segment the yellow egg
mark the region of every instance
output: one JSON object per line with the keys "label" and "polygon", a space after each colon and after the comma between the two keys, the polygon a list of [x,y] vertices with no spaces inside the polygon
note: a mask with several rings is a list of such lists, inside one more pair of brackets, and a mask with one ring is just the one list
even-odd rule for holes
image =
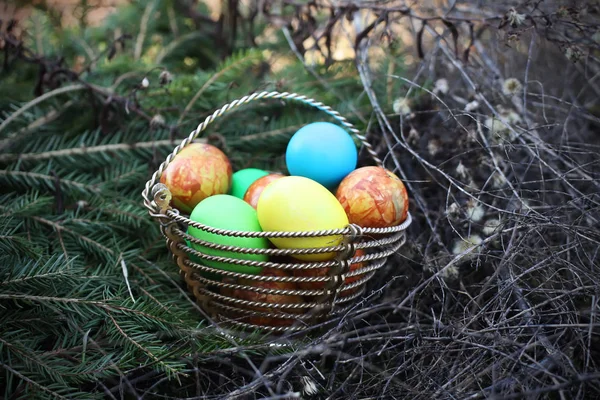
{"label": "yellow egg", "polygon": [[[308,178],[297,176],[287,176],[272,182],[263,191],[258,201],[257,208],[257,216],[263,231],[287,231],[292,232],[342,229],[348,225],[348,218],[342,206],[333,194],[326,188],[320,184]],[[343,239],[343,235],[332,235],[323,237],[299,238],[270,238],[271,242],[279,248],[319,248],[339,245]],[[332,252],[308,255],[294,255],[298,259],[308,261],[322,261],[332,259],[336,254]]]}

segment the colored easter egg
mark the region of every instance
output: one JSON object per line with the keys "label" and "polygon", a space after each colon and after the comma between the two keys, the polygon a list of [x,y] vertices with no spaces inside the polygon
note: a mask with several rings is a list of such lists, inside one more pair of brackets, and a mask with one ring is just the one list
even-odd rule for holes
{"label": "colored easter egg", "polygon": [[315,122],[307,125],[298,130],[289,141],[286,151],[286,164],[290,175],[306,177],[315,181],[328,188],[332,188],[339,184],[343,178],[356,168],[358,156],[357,146],[349,133],[340,126],[327,122]]}
{"label": "colored easter egg", "polygon": [[[198,273],[204,277],[210,280],[217,281],[221,281],[222,277],[222,275],[218,273],[199,270]],[[187,254],[189,260],[195,263],[200,264],[204,264],[203,260],[200,258],[192,254],[188,253]],[[187,238],[185,241],[187,246],[193,248],[191,243]]]}
{"label": "colored easter egg", "polygon": [[[260,312],[271,313],[281,312],[291,314],[302,314],[304,311],[300,308],[285,308],[269,307],[268,304],[297,304],[303,302],[303,297],[296,295],[286,295],[265,293],[261,293],[244,289],[235,289],[223,288],[220,293],[233,298],[250,301],[266,303],[267,305],[262,307],[252,306],[237,306]],[[264,281],[258,281],[247,279],[239,279],[236,283],[240,285],[267,289],[290,290],[298,290],[296,284],[292,282]],[[296,319],[288,318],[280,318],[256,315],[258,316],[251,316],[243,317],[242,321],[257,325],[266,326],[288,326],[294,323]],[[287,277],[291,276],[287,272],[272,268],[265,268],[261,276]]]}
{"label": "colored easter egg", "polygon": [[[324,277],[328,276],[329,268],[316,268],[311,269],[297,269],[293,271],[293,275],[297,277]],[[320,290],[325,288],[326,282],[298,282],[298,288],[305,290]],[[364,274],[344,278],[344,284],[348,285],[362,278]],[[350,265],[350,272],[366,267],[367,262],[361,262],[359,263],[354,263]],[[357,249],[353,257],[354,258],[365,255],[365,251],[361,249]],[[352,289],[346,289],[341,292],[341,295],[345,295],[353,293],[358,289],[354,288]]]}
{"label": "colored easter egg", "polygon": [[348,175],[339,185],[336,196],[346,213],[350,222],[365,227],[379,228],[395,226],[400,224],[407,218],[409,201],[406,189],[402,181],[392,172],[380,167],[370,166],[357,169]]}
{"label": "colored easter egg", "polygon": [[230,194],[238,198],[243,199],[245,194],[248,189],[256,180],[269,174],[268,172],[260,169],[252,168],[246,168],[233,173]]}
{"label": "colored easter egg", "polygon": [[172,196],[172,205],[181,211],[189,214],[197,204],[206,198],[214,195],[227,193],[231,185],[232,169],[229,159],[221,150],[209,144],[199,143],[192,143],[182,149],[167,166],[161,175],[160,182],[167,186]]}
{"label": "colored easter egg", "polygon": [[[249,204],[234,196],[224,194],[212,196],[202,201],[195,207],[190,216],[190,220],[212,227],[221,229],[251,232],[261,232],[261,227],[257,218],[257,213]],[[198,239],[217,244],[247,248],[267,249],[271,243],[265,238],[236,237],[211,233],[189,225],[187,233]],[[269,257],[265,254],[248,254],[211,248],[202,245],[191,243],[192,248],[205,254],[245,260],[267,261]],[[262,271],[262,267],[245,266],[232,263],[202,259],[202,264],[216,268],[236,272],[252,274],[258,274]]]}
{"label": "colored easter egg", "polygon": [[[263,231],[283,231],[296,232],[341,229],[348,225],[348,219],[344,210],[332,193],[323,186],[308,178],[296,176],[287,176],[271,182],[263,191],[258,201],[257,210],[258,219]],[[330,235],[322,237],[292,238],[270,238],[271,242],[279,248],[295,249],[304,248],[319,248],[339,245],[343,239],[343,235]],[[301,260],[316,261],[327,260],[336,256],[334,252],[304,255],[294,255],[294,257]]]}
{"label": "colored easter egg", "polygon": [[260,196],[264,190],[267,185],[276,180],[285,176],[281,174],[269,174],[258,179],[253,183],[250,186],[246,192],[243,199],[248,203],[254,208],[256,209]]}

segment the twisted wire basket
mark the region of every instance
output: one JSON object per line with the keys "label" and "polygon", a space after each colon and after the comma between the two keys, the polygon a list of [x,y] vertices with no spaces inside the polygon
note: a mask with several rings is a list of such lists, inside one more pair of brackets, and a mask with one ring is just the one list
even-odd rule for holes
{"label": "twisted wire basket", "polygon": [[[352,223],[342,229],[295,232],[249,232],[218,229],[191,220],[170,205],[171,195],[167,187],[160,182],[161,174],[180,151],[192,142],[215,120],[245,104],[262,99],[286,100],[313,107],[325,112],[358,138],[378,166],[384,166],[366,138],[338,112],[320,102],[299,94],[273,91],[251,94],[226,104],[209,116],[171,152],[146,184],[142,194],[145,206],[153,218],[159,223],[168,248],[172,254],[189,289],[195,297],[200,307],[212,318],[221,324],[244,329],[278,332],[305,330],[318,323],[325,323],[353,306],[353,301],[363,294],[366,284],[385,263],[389,256],[400,249],[406,239],[405,230],[411,223],[411,213],[400,225],[383,228],[366,228]],[[219,235],[250,238],[304,238],[343,235],[340,245],[320,248],[286,249],[260,249],[221,245],[197,239],[185,233],[189,226]],[[210,248],[245,254],[267,254],[270,261],[257,261],[210,255],[194,249],[190,242]],[[223,262],[266,269],[279,273],[248,274],[219,269],[202,264],[202,260]],[[315,262],[300,262],[288,256],[303,254],[316,254],[335,252],[336,256],[331,260]],[[305,270],[317,271],[328,273],[297,276],[294,272]],[[280,289],[277,284],[298,284],[296,289]],[[256,286],[251,283],[264,283]]]}

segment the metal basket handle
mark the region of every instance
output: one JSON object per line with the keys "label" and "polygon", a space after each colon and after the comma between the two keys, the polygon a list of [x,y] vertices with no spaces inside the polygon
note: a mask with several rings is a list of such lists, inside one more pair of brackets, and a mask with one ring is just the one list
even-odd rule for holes
{"label": "metal basket handle", "polygon": [[223,106],[210,115],[175,148],[160,165],[158,169],[146,183],[145,187],[142,193],[144,199],[144,203],[147,208],[156,213],[158,210],[151,191],[158,182],[162,174],[168,165],[181,150],[189,144],[214,121],[225,114],[242,105],[247,104],[253,101],[264,99],[279,99],[296,101],[316,108],[328,114],[350,131],[354,136],[360,140],[377,165],[383,168],[383,163],[374,150],[372,146],[360,132],[338,112],[318,101],[296,93],[280,92],[274,91],[268,92],[265,91],[252,94],[233,101]]}

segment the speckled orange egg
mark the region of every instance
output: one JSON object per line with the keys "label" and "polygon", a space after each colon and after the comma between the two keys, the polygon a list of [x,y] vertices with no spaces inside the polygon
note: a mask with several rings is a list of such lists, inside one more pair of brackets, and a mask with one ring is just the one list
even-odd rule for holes
{"label": "speckled orange egg", "polygon": [[[273,304],[297,304],[303,302],[303,297],[296,295],[285,295],[261,293],[243,289],[234,289],[234,290],[223,288],[220,293],[229,297],[243,300]],[[266,289],[287,290],[298,290],[297,285],[292,282],[264,281],[260,281],[248,279],[239,279],[238,284],[240,285]],[[250,316],[241,319],[246,322],[256,325],[269,326],[290,326],[297,320],[289,318],[281,318],[262,316]],[[239,305],[237,306],[261,312],[283,312],[289,314],[303,314],[302,308],[286,308],[247,306]],[[284,271],[272,268],[265,268],[261,274],[263,276],[284,277],[288,277],[291,275]]]}
{"label": "speckled orange egg", "polygon": [[166,185],[172,194],[172,205],[181,211],[189,214],[199,202],[210,196],[218,194],[226,194],[230,188],[232,176],[232,167],[228,158],[223,152],[213,145],[201,143],[192,143],[181,150],[167,167],[161,176],[160,182]]}
{"label": "speckled orange egg", "polygon": [[[318,268],[314,269],[295,269],[292,274],[297,277],[324,277],[328,276],[329,268]],[[299,282],[298,285],[300,289],[307,290],[320,290],[325,288],[326,282]],[[352,272],[358,270],[367,266],[367,262],[351,263],[349,271]],[[346,277],[344,283],[348,285],[362,278],[365,274],[357,275],[356,276]],[[353,257],[354,258],[366,255],[363,249],[357,249]],[[356,292],[357,288],[343,290],[341,293],[342,296]]]}
{"label": "speckled orange egg", "polygon": [[363,227],[379,228],[395,226],[400,224],[407,218],[409,198],[404,184],[395,174],[390,171],[380,167],[369,166],[356,169],[344,178],[337,189],[336,196],[346,212],[350,223],[358,224]]}
{"label": "speckled orange egg", "polygon": [[252,183],[249,187],[245,193],[243,200],[250,204],[256,210],[260,196],[267,185],[276,180],[285,176],[277,173],[273,173],[262,177]]}

